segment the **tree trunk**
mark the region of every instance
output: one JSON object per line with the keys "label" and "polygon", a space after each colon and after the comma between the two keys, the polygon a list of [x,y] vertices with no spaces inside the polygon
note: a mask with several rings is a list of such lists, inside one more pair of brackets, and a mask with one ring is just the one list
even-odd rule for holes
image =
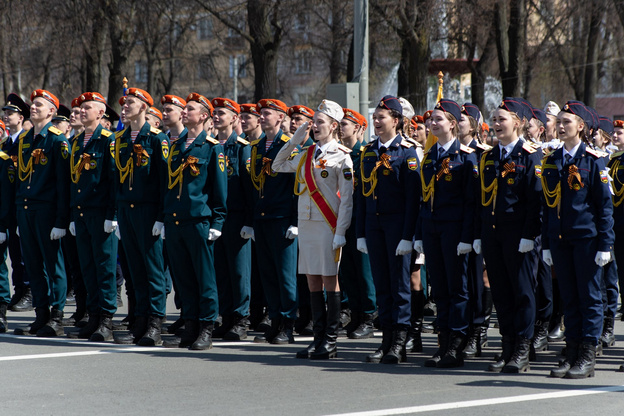
{"label": "tree trunk", "polygon": [[601,33],[602,9],[596,5],[590,6],[591,10],[591,14],[588,37],[587,43],[586,64],[584,83],[584,91],[583,102],[590,107],[595,107],[596,95],[598,76],[598,59],[601,40]]}
{"label": "tree trunk", "polygon": [[256,102],[263,98],[275,98],[277,91],[277,55],[282,37],[281,28],[275,27],[276,21],[276,16],[271,17],[269,14],[273,2],[269,0],[256,0],[247,2],[249,32],[252,39],[250,46],[255,76],[255,87],[254,98]]}

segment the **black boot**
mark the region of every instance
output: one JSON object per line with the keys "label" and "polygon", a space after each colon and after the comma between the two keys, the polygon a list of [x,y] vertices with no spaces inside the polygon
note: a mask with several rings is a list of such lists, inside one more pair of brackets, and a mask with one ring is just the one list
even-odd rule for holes
{"label": "black boot", "polygon": [[349,339],[367,339],[373,337],[374,333],[374,320],[377,314],[373,313],[363,313],[361,316],[359,325],[354,331],[349,334]]}
{"label": "black boot", "polygon": [[68,334],[69,337],[76,337],[82,339],[89,339],[93,333],[97,330],[100,324],[100,315],[93,313],[89,314],[89,318],[86,326],[82,327],[79,331]]}
{"label": "black boot", "polygon": [[279,333],[271,340],[270,344],[291,344],[295,342],[293,334],[294,328],[294,320],[289,318],[283,318]]}
{"label": "black boot", "polygon": [[513,355],[512,354],[511,358],[503,368],[502,371],[504,373],[519,373],[528,371],[530,369],[529,362],[529,354],[531,346],[532,340],[527,338],[521,337],[516,336],[516,343]]}
{"label": "black boot", "polygon": [[[267,316],[267,321],[271,325],[265,330],[264,334],[256,336],[254,339],[254,343],[271,343],[274,338],[280,333],[281,322],[281,318],[277,317],[273,319],[269,319]],[[259,326],[263,324],[261,323]]]}
{"label": "black boot", "polygon": [[177,332],[183,328],[185,324],[185,320],[180,316],[179,318],[170,325],[167,328],[166,332],[173,335],[177,334]]}
{"label": "black boot", "polygon": [[577,360],[579,351],[579,344],[570,340],[566,340],[565,355],[565,359],[559,362],[558,366],[550,371],[550,377],[559,378],[563,378],[568,372],[572,367]]}
{"label": "black boot", "polygon": [[511,359],[514,352],[515,346],[515,337],[511,336],[502,336],[502,353],[495,358],[495,363],[488,365],[488,371],[497,373],[502,371],[505,366]]}
{"label": "black boot", "polygon": [[448,348],[445,355],[439,361],[436,366],[438,368],[453,368],[460,367],[464,365],[463,356],[463,351],[465,347],[467,340],[467,335],[463,334],[459,332],[452,332],[451,337]]}
{"label": "black boot", "polygon": [[137,345],[142,346],[158,346],[162,345],[161,332],[162,318],[155,316],[149,316],[148,321],[147,330],[137,343]]}
{"label": "black boot", "polygon": [[112,323],[112,319],[113,315],[103,311],[100,315],[99,323],[97,328],[90,336],[89,340],[93,342],[105,342],[113,340]]}
{"label": "black boot", "polygon": [[548,349],[548,330],[549,322],[536,321],[534,328],[534,335],[532,340],[531,347],[530,360],[536,360],[535,354],[536,352],[547,351]]}
{"label": "black boot", "polygon": [[117,307],[121,307],[124,305],[123,302],[121,291],[122,291],[122,285],[120,285],[116,287],[116,295]]}
{"label": "black boot", "polygon": [[26,287],[27,286],[22,285],[14,287],[14,292],[13,296],[12,296],[7,308],[8,310],[12,310],[13,306],[15,306],[22,298],[26,289]]}
{"label": "black boot", "polygon": [[382,329],[382,341],[380,346],[375,352],[371,354],[366,357],[366,362],[375,363],[380,363],[385,355],[388,353],[393,342],[393,331],[390,329]]}
{"label": "black boot", "polygon": [[233,324],[233,320],[231,315],[225,315],[227,316],[223,316],[222,323],[212,331],[212,338],[218,339],[223,338],[223,337],[231,328]]}
{"label": "black boot", "polygon": [[212,332],[215,324],[211,321],[200,321],[199,326],[200,324],[199,334],[197,338],[190,347],[191,350],[206,350],[212,348]]}
{"label": "black boot", "polygon": [[238,341],[242,340],[247,339],[248,321],[246,317],[238,313],[234,313],[232,321],[233,323],[228,332],[223,335],[223,339],[229,341]]}
{"label": "black boot", "polygon": [[[88,322],[88,315],[85,310],[80,311],[76,310],[73,314],[68,317],[63,319],[63,325],[66,326],[70,327],[72,326],[79,327],[79,321],[80,322],[84,320],[83,319],[87,318],[87,324]],[[80,326],[80,327],[84,327],[85,325]]]}
{"label": "black boot", "polygon": [[614,317],[610,316],[606,316],[604,317],[602,333],[600,337],[600,341],[603,347],[610,347],[615,344],[614,325]]}
{"label": "black boot", "polygon": [[406,344],[406,350],[412,352],[422,352],[423,350],[421,333],[423,321],[424,303],[424,291],[411,291],[411,325],[409,329]]}
{"label": "black boot", "polygon": [[299,311],[299,315],[295,322],[294,328],[296,332],[300,335],[304,336],[308,336],[313,335],[313,331],[311,331],[310,324],[313,318],[312,319],[311,305],[307,305],[305,306],[300,306]]}
{"label": "black boot", "polygon": [[0,303],[0,333],[6,333],[8,329],[8,324],[6,316],[7,310],[8,305],[5,303]]}
{"label": "black boot", "polygon": [[27,326],[20,326],[14,329],[14,335],[36,335],[37,331],[44,327],[48,323],[50,319],[50,312],[49,308],[37,307],[39,308],[35,308],[36,317],[34,322]]}
{"label": "black boot", "polygon": [[[258,324],[256,326],[256,330],[260,332],[265,332],[269,331],[272,327],[272,321],[269,316],[266,312]],[[278,320],[278,325],[279,323],[279,318]]]}
{"label": "black boot", "polygon": [[334,358],[337,356],[337,348],[336,344],[337,338],[337,331],[340,324],[340,316],[341,292],[331,292],[327,291],[327,310],[325,330],[325,335],[321,342],[310,355],[310,359],[315,360],[324,360]]}
{"label": "black boot", "polygon": [[11,310],[15,312],[24,312],[33,310],[33,301],[32,292],[30,287],[26,287],[24,290],[23,295],[19,301],[13,306],[12,306]]}
{"label": "black boot", "polygon": [[199,336],[199,324],[197,320],[186,319],[183,324],[181,333],[172,338],[166,339],[163,340],[163,347],[168,348],[187,348],[191,346]]}
{"label": "black boot", "polygon": [[405,345],[407,338],[407,330],[408,329],[404,328],[393,330],[393,335],[392,344],[388,352],[384,355],[382,359],[382,363],[387,364],[397,364],[406,361],[406,349]]}
{"label": "black boot", "polygon": [[424,367],[437,367],[437,364],[446,353],[449,345],[450,337],[450,331],[441,331],[438,335],[438,341],[439,347],[432,357],[428,359],[424,362]]}
{"label": "black boot", "polygon": [[64,329],[62,320],[63,318],[63,312],[55,308],[53,308],[50,313],[50,319],[47,324],[36,332],[37,337],[53,337],[60,336],[64,335]]}
{"label": "black boot", "polygon": [[147,317],[141,316],[136,316],[134,319],[134,323],[130,326],[130,330],[126,333],[121,335],[114,335],[114,342],[117,344],[136,344],[147,331]]}
{"label": "black boot", "polygon": [[580,379],[594,376],[596,356],[596,346],[585,342],[580,345],[577,359],[574,364],[566,374],[564,378],[573,379]]}
{"label": "black boot", "polygon": [[463,353],[464,357],[467,358],[480,357],[482,352],[481,339],[481,325],[476,325],[470,329],[470,334],[468,337],[467,343]]}
{"label": "black boot", "polygon": [[565,340],[564,329],[564,317],[560,315],[557,319],[553,328],[548,334],[547,338],[549,342],[560,342]]}
{"label": "black boot", "polygon": [[325,329],[327,322],[327,314],[324,295],[323,291],[318,291],[316,292],[310,292],[310,302],[313,325],[314,339],[308,347],[297,352],[295,357],[302,359],[310,358],[310,354],[312,354],[323,341],[325,336]]}

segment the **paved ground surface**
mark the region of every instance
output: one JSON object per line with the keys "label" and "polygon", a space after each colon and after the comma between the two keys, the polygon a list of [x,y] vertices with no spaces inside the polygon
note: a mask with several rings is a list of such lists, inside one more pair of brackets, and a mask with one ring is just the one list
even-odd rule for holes
{"label": "paved ground surface", "polygon": [[[250,341],[231,343],[216,341],[212,350],[201,352],[92,343],[64,338],[48,339],[0,334],[0,373],[3,380],[0,396],[1,415],[203,415],[207,414],[230,415],[387,415],[410,414],[447,415],[563,415],[587,414],[624,415],[624,373],[615,372],[624,361],[624,322],[617,321],[616,328],[618,342],[599,359],[595,378],[583,380],[563,380],[547,378],[549,371],[556,363],[562,344],[552,344],[550,351],[540,354],[528,373],[519,375],[492,374],[485,371],[500,346],[500,339],[495,328],[489,330],[491,342],[483,357],[467,361],[463,368],[454,370],[438,370],[423,367],[423,361],[436,350],[436,340],[432,334],[424,334],[425,353],[409,354],[407,363],[396,366],[363,363],[365,356],[377,347],[380,337],[358,341],[340,339],[338,359],[325,362],[295,360],[295,352],[309,343],[310,338],[297,338],[297,344],[282,346],[255,344]],[[31,313],[9,313],[10,328],[31,322],[35,315]],[[121,320],[127,310],[122,307],[114,320]],[[66,315],[73,313],[74,306],[67,306]],[[177,316],[171,314],[168,322],[173,322]]]}

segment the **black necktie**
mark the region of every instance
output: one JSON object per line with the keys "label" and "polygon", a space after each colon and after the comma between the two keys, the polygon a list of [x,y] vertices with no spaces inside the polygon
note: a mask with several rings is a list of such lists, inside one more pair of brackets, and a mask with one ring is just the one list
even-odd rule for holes
{"label": "black necktie", "polygon": [[445,153],[445,149],[443,147],[439,147],[438,152],[439,152],[438,157],[438,159],[442,159],[442,157],[443,157]]}
{"label": "black necktie", "polygon": [[565,157],[565,163],[566,165],[570,164],[570,162],[572,158],[573,157],[569,154],[567,154],[563,157]]}
{"label": "black necktie", "polygon": [[507,152],[505,148],[502,148],[501,155],[501,160],[505,160],[507,155]]}
{"label": "black necktie", "polygon": [[314,158],[317,159],[319,157],[322,152],[320,148],[317,148],[315,152]]}

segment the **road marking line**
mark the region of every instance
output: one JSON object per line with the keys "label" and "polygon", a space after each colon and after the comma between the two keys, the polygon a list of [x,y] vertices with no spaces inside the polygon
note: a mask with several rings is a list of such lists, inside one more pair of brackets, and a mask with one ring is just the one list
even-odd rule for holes
{"label": "road marking line", "polygon": [[624,391],[624,384],[617,386],[610,386],[585,389],[580,389],[516,396],[456,402],[427,405],[399,408],[357,412],[327,415],[330,416],[375,416],[400,415],[465,408],[522,402],[557,398],[576,397],[581,396]]}

